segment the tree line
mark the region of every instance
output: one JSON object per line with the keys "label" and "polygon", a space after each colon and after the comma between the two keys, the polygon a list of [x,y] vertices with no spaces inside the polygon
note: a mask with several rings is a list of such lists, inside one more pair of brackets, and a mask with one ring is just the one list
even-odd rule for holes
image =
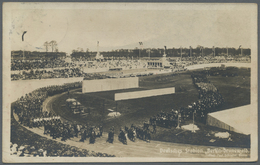
{"label": "tree line", "polygon": [[[154,48],[150,49],[137,49],[139,48],[131,49],[121,49],[109,51],[101,51],[100,54],[102,54],[104,58],[119,57],[132,58],[141,57],[139,58],[146,57],[162,57],[163,53],[167,54],[167,57],[188,57],[209,56],[238,56],[242,54],[244,56],[250,56],[251,54],[251,49],[247,48],[244,49],[240,48],[235,48],[231,47],[227,48],[214,47],[216,48],[200,47],[199,46],[195,48],[176,48],[162,49],[158,48],[158,49]],[[92,52],[87,49],[87,51],[83,51],[82,47],[72,51],[71,57],[78,58],[93,58],[95,57],[97,53],[96,51]]]}

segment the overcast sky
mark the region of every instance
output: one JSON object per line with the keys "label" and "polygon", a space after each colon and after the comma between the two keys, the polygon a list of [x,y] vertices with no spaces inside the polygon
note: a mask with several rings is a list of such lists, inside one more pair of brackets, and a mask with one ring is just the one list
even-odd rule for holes
{"label": "overcast sky", "polygon": [[[166,46],[169,48],[187,47],[201,45],[207,47],[224,47],[228,46],[238,48],[240,44],[245,48],[250,48],[251,40],[251,19],[252,13],[249,8],[238,5],[227,5],[230,7],[207,5],[198,5],[194,6],[188,5],[183,5],[179,6],[154,4],[149,6],[145,5],[131,4],[125,4],[111,7],[97,6],[91,7],[91,5],[81,4],[74,5],[76,6],[71,5],[65,9],[57,7],[39,9],[39,5],[36,9],[21,8],[12,11],[12,20],[10,34],[12,42],[12,50],[31,50],[46,51],[43,45],[45,41],[57,40],[59,51],[64,51],[71,54],[72,49],[83,48],[85,52],[88,47],[90,51],[97,51],[96,45],[99,40],[101,51],[105,50],[107,51],[124,48],[128,48],[132,49],[139,46],[139,41],[143,42],[143,48],[162,48]],[[27,31],[24,42],[22,42],[22,35],[23,31]]]}

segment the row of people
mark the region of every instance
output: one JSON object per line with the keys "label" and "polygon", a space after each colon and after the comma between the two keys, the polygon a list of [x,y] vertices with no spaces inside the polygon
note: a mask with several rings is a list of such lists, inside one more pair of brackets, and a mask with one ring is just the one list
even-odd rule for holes
{"label": "row of people", "polygon": [[[141,140],[143,140],[147,142],[150,142],[151,138],[151,132],[149,128],[149,124],[144,123],[144,126],[142,127],[134,126],[133,123],[129,129],[126,125],[124,129],[121,126],[118,136],[118,140],[124,144],[127,145],[127,139],[131,140],[131,141],[135,142],[137,138]],[[108,136],[107,142],[112,143],[113,143],[114,139],[114,127],[111,127],[109,131]],[[155,133],[155,127],[152,133]]]}
{"label": "row of people", "polygon": [[11,63],[11,70],[23,70],[40,69],[52,68],[67,67],[72,67],[76,65],[72,63],[69,63],[65,62],[64,58],[56,58],[58,59],[46,60],[29,60],[23,61],[25,60],[12,60]]}
{"label": "row of people", "polygon": [[62,78],[79,77],[84,77],[85,74],[83,72],[80,68],[70,68],[68,69],[57,69],[46,71],[48,70],[43,70],[39,71],[37,70],[35,71],[31,70],[30,72],[26,72],[24,71],[19,73],[11,74],[11,79],[12,81],[16,80],[20,80],[20,79],[24,80],[33,79],[41,79],[58,78]]}
{"label": "row of people", "polygon": [[11,63],[11,71],[15,70],[22,71],[29,70],[46,69],[53,68],[51,69],[66,68],[77,68],[84,67],[96,69],[101,68],[115,68],[119,67],[127,69],[141,68],[145,68],[148,64],[144,61],[134,60],[117,60],[95,61],[79,63],[77,62],[68,62],[63,58],[56,58],[58,59],[46,60],[19,60],[12,60]]}

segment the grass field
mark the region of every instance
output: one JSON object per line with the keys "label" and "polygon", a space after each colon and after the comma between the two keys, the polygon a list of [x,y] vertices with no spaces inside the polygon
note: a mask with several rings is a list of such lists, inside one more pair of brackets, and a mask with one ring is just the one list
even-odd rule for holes
{"label": "grass field", "polygon": [[[190,76],[192,72],[187,71],[180,74],[170,74],[156,75],[145,77],[141,77],[139,82],[140,88],[136,89],[129,89],[82,94],[80,89],[71,93],[70,96],[67,94],[62,95],[55,100],[53,100],[52,107],[55,112],[68,120],[75,121],[82,124],[99,125],[104,125],[104,131],[108,131],[111,126],[115,126],[116,133],[118,133],[120,127],[129,126],[132,124],[137,125],[142,125],[144,121],[148,121],[150,117],[157,114],[162,110],[166,112],[172,109],[177,109],[181,107],[186,107],[190,104],[198,100],[198,92],[192,83],[192,80]],[[158,134],[152,135],[152,139],[165,141],[203,145],[231,146],[244,147],[250,148],[250,136],[232,133],[233,142],[221,139],[217,139],[213,144],[208,141],[213,137],[214,132],[226,131],[216,128],[210,127],[200,123],[196,123],[200,129],[197,133],[192,133],[188,131],[182,133],[177,136],[175,135],[181,131],[175,128],[169,129],[158,127]],[[238,76],[234,77],[211,76],[207,78],[214,84],[225,99],[225,104],[218,108],[218,110],[222,110],[240,106],[250,104],[250,72],[246,69],[238,69]],[[176,91],[175,94],[138,99],[119,101],[117,104],[117,111],[121,113],[121,116],[112,119],[106,116],[110,111],[106,110],[109,109],[116,110],[116,104],[114,100],[114,94],[117,93],[149,89],[165,88],[166,87],[175,87]],[[66,99],[70,97],[74,98],[78,101],[85,107],[89,108],[90,112],[87,116],[81,116],[78,114],[74,115],[66,105]],[[189,120],[182,124],[190,124]],[[211,136],[204,136],[209,133]]]}
{"label": "grass field", "polygon": [[[160,75],[158,76],[144,77],[140,78],[140,88],[136,89],[129,89],[112,91],[108,91],[92,93],[83,94],[78,91],[74,92],[69,96],[65,94],[58,98],[52,105],[54,110],[59,114],[65,118],[74,120],[78,121],[82,123],[87,123],[95,125],[100,124],[101,120],[104,124],[104,131],[108,130],[113,124],[118,130],[120,126],[129,126],[133,123],[136,125],[143,124],[144,121],[148,121],[150,117],[157,114],[162,110],[167,112],[171,110],[172,108],[176,109],[182,106],[186,106],[191,103],[197,100],[198,96],[198,92],[192,83],[190,76],[190,74],[186,73],[185,74],[165,76]],[[120,92],[125,92],[141,90],[150,89],[161,88],[166,87],[176,87],[176,93],[171,95],[157,96],[146,98],[118,101],[117,106],[117,111],[121,113],[121,116],[113,119],[106,117],[110,111],[106,110],[108,109],[116,110],[116,103],[114,100],[114,94]],[[91,113],[84,117],[76,114],[75,116],[66,105],[66,99],[70,97],[77,99],[85,107],[89,108]]]}

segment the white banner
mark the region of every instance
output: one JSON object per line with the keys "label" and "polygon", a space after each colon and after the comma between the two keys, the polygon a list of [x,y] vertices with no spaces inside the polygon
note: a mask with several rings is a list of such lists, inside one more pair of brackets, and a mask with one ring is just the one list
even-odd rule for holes
{"label": "white banner", "polygon": [[137,77],[132,77],[128,78],[116,78],[106,79],[88,80],[83,80],[82,87],[82,92],[85,93],[93,92],[106,91],[123,89],[134,88],[138,88],[139,86],[139,78]]}
{"label": "white banner", "polygon": [[175,93],[175,87],[172,87],[170,88],[155,89],[149,90],[139,91],[131,92],[119,93],[115,93],[115,101],[123,100],[134,99],[148,97],[163,95],[171,94]]}

